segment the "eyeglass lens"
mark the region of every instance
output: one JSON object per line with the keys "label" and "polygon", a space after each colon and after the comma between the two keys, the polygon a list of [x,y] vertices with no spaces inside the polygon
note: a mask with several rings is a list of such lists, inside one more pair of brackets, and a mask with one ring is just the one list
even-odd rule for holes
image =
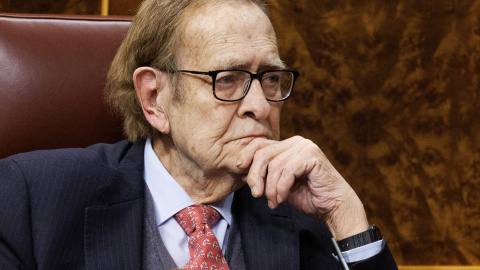
{"label": "eyeglass lens", "polygon": [[[242,71],[222,71],[217,74],[214,87],[216,97],[225,100],[236,100],[240,99],[245,95],[251,84],[252,77],[248,72]],[[285,71],[270,71],[264,73],[261,79],[261,84],[265,97],[270,100],[276,101],[288,97],[292,87],[294,76],[291,72]]]}

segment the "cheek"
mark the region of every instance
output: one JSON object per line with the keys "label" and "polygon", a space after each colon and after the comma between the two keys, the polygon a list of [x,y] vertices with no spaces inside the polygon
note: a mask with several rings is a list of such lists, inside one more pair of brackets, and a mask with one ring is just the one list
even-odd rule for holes
{"label": "cheek", "polygon": [[226,134],[232,125],[235,117],[235,113],[236,113],[234,108],[227,107],[223,107],[213,108],[205,111],[202,120],[204,124],[205,134],[208,138],[212,140],[212,143],[222,138]]}
{"label": "cheek", "polygon": [[274,138],[274,139],[279,140],[280,138],[280,117],[282,105],[283,104],[279,103],[272,106],[269,119],[269,124],[273,134]]}
{"label": "cheek", "polygon": [[216,100],[211,92],[204,88],[199,87],[190,92],[188,97],[184,101],[182,105],[182,109],[176,120],[182,122],[181,127],[186,130],[192,131],[189,135],[192,141],[206,146],[214,143],[224,135],[229,127],[235,114],[235,106],[226,106],[226,104],[221,103]]}

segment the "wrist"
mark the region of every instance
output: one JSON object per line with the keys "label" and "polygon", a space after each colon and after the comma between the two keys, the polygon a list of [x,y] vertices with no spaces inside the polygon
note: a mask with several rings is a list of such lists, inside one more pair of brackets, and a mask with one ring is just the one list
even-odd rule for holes
{"label": "wrist", "polygon": [[325,221],[333,236],[337,240],[344,239],[357,234],[361,233],[365,231],[369,228],[369,224],[366,215],[363,205],[360,200],[355,193],[354,193],[349,196],[350,200],[346,201],[342,204],[336,209],[329,214]]}
{"label": "wrist", "polygon": [[340,251],[344,252],[353,249],[366,245],[373,243],[382,239],[383,239],[380,230],[377,226],[373,225],[371,225],[366,231],[359,233],[341,240],[337,241]]}

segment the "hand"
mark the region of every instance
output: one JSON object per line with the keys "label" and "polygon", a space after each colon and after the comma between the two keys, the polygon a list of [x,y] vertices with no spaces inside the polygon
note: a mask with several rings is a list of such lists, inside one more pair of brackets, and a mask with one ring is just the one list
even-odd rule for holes
{"label": "hand", "polygon": [[293,206],[306,214],[324,221],[327,225],[335,238],[339,240],[367,230],[369,224],[361,201],[353,190],[328,160],[319,147],[312,142],[299,136],[296,136],[283,141],[276,141],[260,138],[255,139],[242,150],[237,167],[242,170],[250,167],[248,173],[243,179],[251,187],[253,197],[260,197],[263,193],[267,198],[270,209],[276,208],[278,204],[287,201]]}

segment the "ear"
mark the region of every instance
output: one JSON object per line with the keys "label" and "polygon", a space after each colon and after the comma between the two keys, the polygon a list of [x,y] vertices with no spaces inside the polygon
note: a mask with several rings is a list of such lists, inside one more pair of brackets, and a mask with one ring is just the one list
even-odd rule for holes
{"label": "ear", "polygon": [[134,85],[138,99],[141,104],[142,110],[147,121],[156,129],[165,134],[170,132],[169,120],[166,108],[166,104],[169,104],[169,95],[170,91],[168,88],[167,78],[166,74],[150,67],[141,67],[134,70],[133,79]]}

